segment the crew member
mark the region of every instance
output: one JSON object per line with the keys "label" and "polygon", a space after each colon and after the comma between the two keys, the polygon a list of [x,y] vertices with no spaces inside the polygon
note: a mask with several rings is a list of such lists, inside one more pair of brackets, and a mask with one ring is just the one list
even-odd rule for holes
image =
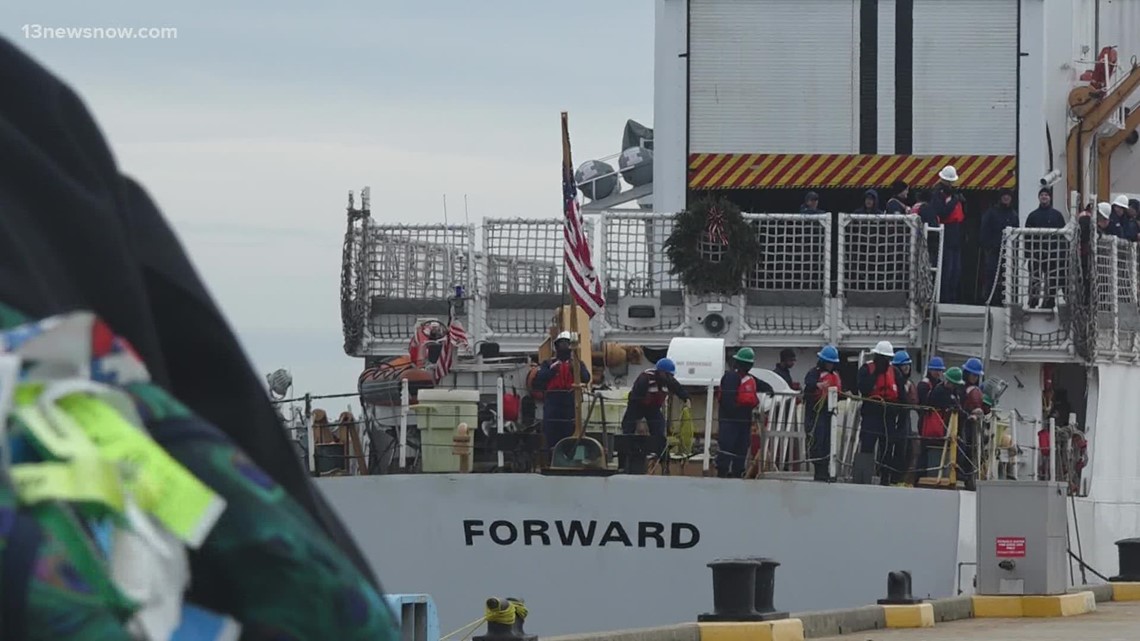
{"label": "crew member", "polygon": [[819,195],[813,191],[808,191],[805,196],[804,202],[801,206],[800,211],[801,214],[820,214],[827,213],[819,208]]}
{"label": "crew member", "polygon": [[1121,236],[1121,230],[1119,220],[1114,220],[1112,213],[1112,205],[1106,202],[1101,202],[1097,204],[1097,228],[1099,236]]}
{"label": "crew member", "polygon": [[985,282],[983,293],[987,298],[987,305],[1001,304],[1004,294],[1000,281],[997,277],[1004,229],[1017,228],[1019,224],[1018,213],[1014,207],[1012,190],[1007,188],[1000,192],[999,201],[983,213],[979,238],[979,243],[984,253],[985,269]]}
{"label": "crew member", "polygon": [[959,177],[955,167],[947,165],[938,173],[939,183],[932,191],[930,202],[924,209],[924,219],[929,214],[943,227],[943,255],[941,259],[942,281],[940,303],[956,303],[959,295],[961,272],[962,227],[965,220],[965,202],[956,187]]}
{"label": "crew member", "polygon": [[[932,388],[929,398],[929,405],[932,409],[924,419],[921,432],[926,457],[923,466],[926,470],[926,475],[937,476],[945,449],[948,445],[947,440],[951,414],[960,410],[960,396],[963,383],[962,370],[956,366],[946,370],[941,382]],[[945,460],[950,461],[948,452]]]}
{"label": "crew member", "polygon": [[[1058,290],[1063,286],[1061,274],[1063,267],[1061,258],[1067,251],[1066,242],[1060,236],[1041,236],[1032,241],[1036,249],[1030,252],[1031,268],[1030,275],[1034,289],[1029,301],[1030,307],[1037,307],[1039,301],[1041,308],[1051,308],[1055,306],[1055,297]],[[1050,188],[1044,186],[1038,191],[1039,207],[1027,215],[1025,227],[1037,229],[1060,229],[1065,227],[1065,219],[1063,214],[1052,206],[1052,196]]]}
{"label": "crew member", "polygon": [[666,432],[666,421],[661,409],[670,393],[682,399],[686,407],[690,406],[689,394],[674,377],[676,366],[670,358],[660,358],[653,367],[644,371],[635,379],[629,394],[627,407],[622,419],[622,434],[634,434],[639,420],[646,420],[650,436],[664,436]]}
{"label": "crew member", "polygon": [[[938,356],[932,356],[928,362],[926,376],[916,385],[917,403],[919,407],[919,417],[918,430],[920,437],[925,438],[928,420],[940,430],[943,425],[942,420],[931,409],[931,392],[942,383],[945,367],[943,359]],[[924,442],[920,440],[911,455],[912,467],[915,471],[915,478],[921,478],[929,466],[925,464]],[[941,441],[936,445],[941,446]]]}
{"label": "crew member", "polygon": [[732,360],[732,368],[724,374],[720,382],[719,405],[717,475],[722,478],[739,478],[743,476],[751,439],[752,416],[759,403],[759,394],[773,394],[773,387],[750,374],[755,358],[752,348],[744,347],[737,351]]}
{"label": "crew member", "polygon": [[[897,417],[897,403],[901,397],[895,368],[891,364],[895,351],[889,341],[879,341],[872,351],[873,360],[859,368],[857,383],[859,392],[863,399],[860,408],[861,419],[859,439],[860,448],[853,465],[853,482],[857,484],[869,484],[874,474],[876,461],[875,455],[877,446],[880,453],[880,464],[886,451],[886,427]],[[890,475],[881,472],[879,481],[884,482]]]}
{"label": "crew member", "polygon": [[984,402],[984,395],[980,386],[980,380],[984,373],[981,361],[977,358],[969,358],[963,365],[963,392],[960,398],[963,415],[960,420],[959,461],[958,466],[968,488],[972,487],[977,468],[976,463],[980,455],[981,436],[983,432],[981,421],[989,411]]}
{"label": "crew member", "polygon": [[829,471],[829,458],[831,450],[831,416],[827,404],[828,389],[833,388],[842,391],[841,379],[835,370],[840,361],[838,349],[831,345],[825,345],[817,355],[818,360],[816,366],[810,370],[805,377],[803,385],[803,394],[805,425],[810,437],[809,455],[814,467],[814,481],[832,481]]}
{"label": "crew member", "polygon": [[858,214],[881,214],[883,212],[879,205],[879,195],[876,189],[867,189],[865,193],[862,207],[856,209],[851,213]]}
{"label": "crew member", "polygon": [[[534,388],[544,392],[543,431],[547,449],[553,449],[560,440],[573,436],[575,419],[574,388],[574,380],[571,357],[572,353],[571,343],[572,333],[564,331],[558,335],[554,343],[555,357],[542,363],[534,381]],[[585,364],[580,362],[580,383],[585,384],[590,381],[590,373]]]}
{"label": "crew member", "polygon": [[780,352],[779,361],[773,369],[773,371],[788,383],[790,389],[797,390],[799,387],[798,383],[794,382],[791,370],[796,365],[796,351],[790,348],[785,348]]}
{"label": "crew member", "polygon": [[909,187],[906,182],[897,179],[891,186],[891,196],[888,200],[885,207],[886,213],[893,214],[906,214],[910,212],[906,202],[909,192]]}
{"label": "crew member", "polygon": [[1140,225],[1137,224],[1136,216],[1133,214],[1129,205],[1129,199],[1123,195],[1119,195],[1114,200],[1112,204],[1112,215],[1114,219],[1120,227],[1120,237],[1130,241],[1136,241],[1140,232]]}
{"label": "crew member", "polygon": [[927,364],[927,373],[923,380],[918,383],[917,388],[918,405],[923,406],[927,406],[929,401],[929,397],[934,388],[942,382],[942,377],[945,370],[944,360],[938,356],[932,356]]}
{"label": "crew member", "polygon": [[[908,449],[911,433],[911,410],[907,407],[899,407],[895,413],[895,420],[887,424],[886,439],[886,452],[883,458],[881,474],[881,484],[886,485],[902,484],[910,475]],[[917,392],[910,379],[912,368],[912,361],[907,351],[901,350],[895,354],[891,364],[894,368],[900,396],[899,405],[914,405],[917,400]]]}

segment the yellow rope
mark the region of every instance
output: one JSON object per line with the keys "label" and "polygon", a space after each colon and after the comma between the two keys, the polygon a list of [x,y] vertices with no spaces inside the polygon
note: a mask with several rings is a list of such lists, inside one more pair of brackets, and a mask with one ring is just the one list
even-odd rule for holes
{"label": "yellow rope", "polygon": [[525,619],[528,614],[528,610],[522,603],[513,601],[507,601],[508,608],[504,610],[494,610],[487,608],[485,612],[485,620],[489,622],[510,625],[514,623],[517,618]]}
{"label": "yellow rope", "polygon": [[460,641],[464,641],[472,635],[484,622],[508,625],[513,625],[518,618],[525,619],[529,612],[524,604],[514,601],[506,601],[507,608],[503,611],[486,607],[484,615],[440,638],[440,641],[447,641],[458,634],[466,632]]}
{"label": "yellow rope", "polygon": [[468,633],[462,638],[465,639],[468,637],[486,620],[485,616],[478,618],[454,631],[440,638],[440,641],[446,641],[462,632],[466,631]]}

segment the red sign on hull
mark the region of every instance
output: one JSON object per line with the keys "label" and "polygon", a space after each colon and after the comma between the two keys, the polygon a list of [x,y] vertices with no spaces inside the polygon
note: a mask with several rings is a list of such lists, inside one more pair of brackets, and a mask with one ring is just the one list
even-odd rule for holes
{"label": "red sign on hull", "polygon": [[1026,555],[1026,541],[1025,537],[996,537],[996,556],[999,558],[1024,558]]}

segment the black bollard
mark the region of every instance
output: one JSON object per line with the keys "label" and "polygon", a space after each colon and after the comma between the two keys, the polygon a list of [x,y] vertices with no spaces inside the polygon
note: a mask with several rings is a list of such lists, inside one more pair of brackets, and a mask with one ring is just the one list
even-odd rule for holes
{"label": "black bollard", "polygon": [[756,611],[756,573],[760,565],[756,559],[742,558],[738,559],[717,559],[707,565],[712,569],[714,612],[700,614],[697,620],[703,622],[754,621],[764,621],[764,616]]}
{"label": "black bollard", "polygon": [[878,600],[878,604],[883,605],[910,605],[924,602],[923,599],[915,599],[912,595],[912,580],[911,573],[905,569],[901,571],[893,571],[888,573],[888,593],[887,598]]}
{"label": "black bollard", "polygon": [[1121,539],[1115,543],[1118,548],[1119,576],[1110,577],[1110,582],[1140,582],[1140,538]]}
{"label": "black bollard", "polygon": [[487,634],[473,637],[473,641],[537,641],[537,635],[527,635],[522,627],[527,614],[527,610],[521,600],[512,598],[501,598],[494,597],[486,599]]}
{"label": "black bollard", "polygon": [[755,591],[755,609],[763,620],[772,620],[785,619],[789,617],[788,612],[776,611],[774,607],[774,571],[781,564],[769,558],[753,558],[759,564],[756,572]]}

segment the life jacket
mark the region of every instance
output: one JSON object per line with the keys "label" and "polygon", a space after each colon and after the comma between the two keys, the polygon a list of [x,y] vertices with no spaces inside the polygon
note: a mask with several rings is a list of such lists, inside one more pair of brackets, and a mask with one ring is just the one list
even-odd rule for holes
{"label": "life jacket", "polygon": [[654,367],[644,371],[641,375],[648,378],[648,385],[646,395],[642,402],[643,406],[653,408],[659,408],[663,406],[668,396],[668,387],[659,381],[657,375],[657,371]]}
{"label": "life jacket", "polygon": [[502,399],[502,412],[504,421],[518,421],[520,415],[521,403],[520,397],[516,394],[512,392],[504,392]]}
{"label": "life jacket", "polygon": [[981,409],[985,410],[984,397],[980,388],[974,385],[968,385],[965,389],[962,406],[966,412],[971,412],[976,409]]}
{"label": "life jacket", "polygon": [[547,383],[545,391],[549,392],[573,390],[574,382],[572,362],[568,361],[555,360],[550,364],[550,368],[554,371],[554,375],[551,380]]}
{"label": "life jacket", "polygon": [[963,205],[960,199],[955,199],[955,204],[948,215],[939,221],[943,224],[960,224],[964,222],[965,218]]}
{"label": "life jacket", "polygon": [[759,399],[757,393],[756,379],[752,376],[748,374],[744,374],[738,388],[735,400],[738,406],[754,409],[759,405]]}
{"label": "life jacket", "polygon": [[899,399],[894,367],[889,365],[884,373],[875,373],[873,363],[870,370],[876,375],[874,387],[871,393],[871,398],[877,399],[888,402],[893,402]]}
{"label": "life jacket", "polygon": [[842,390],[841,380],[838,373],[834,371],[818,370],[819,374],[818,383],[825,385],[825,389],[821,391],[818,387],[806,388],[803,390],[803,394],[805,406],[805,411],[816,414],[816,405],[820,403],[822,399],[825,399],[827,394],[826,389],[832,387]]}
{"label": "life jacket", "polygon": [[923,438],[932,439],[938,439],[945,438],[948,424],[947,417],[943,411],[931,410],[924,414],[921,423],[920,434]]}
{"label": "life jacket", "polygon": [[[941,438],[945,436],[945,428],[946,424],[943,416],[936,410],[927,408],[921,411],[919,426],[920,435],[925,438]],[[918,399],[925,397],[925,402],[929,404],[932,393],[942,384],[942,380],[926,377],[918,383]],[[925,394],[921,393],[925,385]]]}

